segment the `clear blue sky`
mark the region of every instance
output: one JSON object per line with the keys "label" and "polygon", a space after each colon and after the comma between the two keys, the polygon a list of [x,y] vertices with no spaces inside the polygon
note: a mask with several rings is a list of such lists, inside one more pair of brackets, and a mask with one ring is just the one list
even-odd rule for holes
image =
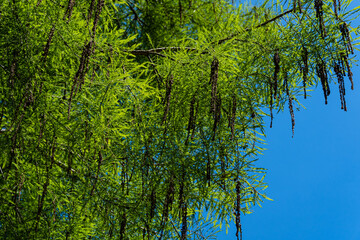
{"label": "clear blue sky", "polygon": [[[265,201],[262,208],[256,207],[253,214],[242,216],[243,240],[360,240],[360,110],[360,66],[354,66],[354,91],[349,90],[350,83],[347,78],[345,83],[347,88],[346,97],[348,112],[340,110],[340,102],[337,85],[332,85],[332,91],[327,105],[324,104],[322,91],[320,87],[311,93],[312,97],[302,102],[307,108],[295,113],[296,122],[294,139],[291,136],[291,122],[289,113],[285,112],[275,116],[272,129],[267,127],[266,150],[257,165],[268,169],[266,180],[270,187],[266,191],[267,195],[275,201]],[[233,223],[227,236],[224,232],[217,234],[218,239],[235,239],[235,227]],[[360,0],[353,0],[352,8],[360,5]],[[353,21],[352,26],[356,27],[360,25],[360,19]],[[359,56],[355,57],[360,60]]]}

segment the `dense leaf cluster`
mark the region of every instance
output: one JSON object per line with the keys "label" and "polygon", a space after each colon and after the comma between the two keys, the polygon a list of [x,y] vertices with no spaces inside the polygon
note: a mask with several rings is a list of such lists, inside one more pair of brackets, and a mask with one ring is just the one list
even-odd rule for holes
{"label": "dense leaf cluster", "polygon": [[242,234],[240,217],[265,198],[264,169],[258,168],[254,164],[262,150],[264,117],[284,109],[288,103],[294,131],[295,121],[294,110],[300,106],[299,100],[308,88],[321,83],[326,101],[332,81],[338,80],[342,107],[346,110],[344,77],[349,76],[352,87],[351,56],[355,48],[348,23],[355,11],[347,12],[346,7],[351,1],[310,0],[266,1],[258,7],[221,0],[208,1],[180,0],[141,0],[137,1],[79,0],[1,0],[0,5],[0,147],[0,238],[13,239],[206,239],[213,237],[216,227],[235,221],[238,239]]}

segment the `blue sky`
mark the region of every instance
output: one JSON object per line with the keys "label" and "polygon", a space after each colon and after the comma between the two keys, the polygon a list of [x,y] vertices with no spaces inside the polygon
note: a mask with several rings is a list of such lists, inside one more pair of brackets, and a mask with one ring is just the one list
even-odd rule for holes
{"label": "blue sky", "polygon": [[[275,116],[272,129],[267,127],[266,150],[258,162],[258,166],[268,168],[268,173],[265,179],[269,186],[265,193],[275,201],[267,201],[262,204],[262,208],[256,207],[253,214],[242,216],[243,240],[252,240],[360,240],[360,234],[360,94],[360,66],[354,66],[354,91],[350,90],[350,81],[346,79],[346,97],[348,112],[340,110],[340,100],[337,85],[332,85],[332,91],[328,101],[328,106],[324,104],[323,94],[320,88],[311,93],[312,97],[302,101],[306,108],[295,113],[296,124],[294,138],[292,138],[290,114],[286,111]],[[234,223],[230,228],[228,236],[224,232],[217,234],[218,239],[236,239]],[[360,25],[360,19],[353,21],[352,26],[356,27]],[[352,8],[360,5],[359,0],[353,0]],[[355,58],[360,60],[359,55]]]}

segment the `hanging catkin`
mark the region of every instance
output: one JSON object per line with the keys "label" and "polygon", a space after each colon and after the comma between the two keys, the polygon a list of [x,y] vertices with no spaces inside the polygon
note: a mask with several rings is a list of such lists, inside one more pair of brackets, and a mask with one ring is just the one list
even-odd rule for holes
{"label": "hanging catkin", "polygon": [[325,100],[325,104],[327,104],[327,96],[331,95],[330,94],[330,89],[328,81],[326,66],[323,60],[318,60],[316,67],[316,71],[319,78],[320,78],[324,95]]}
{"label": "hanging catkin", "polygon": [[334,71],[337,77],[339,86],[339,90],[341,105],[341,109],[344,109],[342,110],[347,111],[346,103],[345,98],[345,92],[344,75],[344,71],[342,71],[340,61],[335,61],[334,64]]}
{"label": "hanging catkin", "polygon": [[341,56],[342,64],[346,66],[347,70],[347,74],[351,83],[351,87],[352,91],[354,89],[353,78],[352,79],[353,74],[350,67],[347,54],[345,53],[341,53]]}
{"label": "hanging catkin", "polygon": [[181,234],[181,238],[179,239],[183,240],[186,240],[187,238],[187,205],[188,204],[184,203],[182,209],[182,219]]}
{"label": "hanging catkin", "polygon": [[190,135],[190,131],[194,131],[195,125],[195,107],[196,97],[197,93],[195,92],[190,103],[189,116],[189,120],[187,130],[187,138],[185,144],[186,145],[188,144],[188,140]]}
{"label": "hanging catkin", "polygon": [[231,115],[230,122],[229,126],[230,124],[231,134],[231,140],[234,140],[235,136],[235,121],[236,117],[237,103],[237,99],[235,93],[232,97],[232,102]]}
{"label": "hanging catkin", "polygon": [[276,98],[277,94],[278,77],[278,75],[280,72],[280,56],[278,50],[276,50],[276,51],[273,58],[274,66],[274,71],[273,84],[272,82],[273,88],[273,97]]}
{"label": "hanging catkin", "polygon": [[353,48],[351,43],[350,34],[347,24],[345,22],[341,24],[340,25],[340,29],[342,36],[343,41],[346,48],[349,53],[354,54]]}
{"label": "hanging catkin", "polygon": [[150,215],[149,213],[150,219],[149,218],[150,222],[153,218],[155,214],[155,212],[157,201],[156,196],[156,192],[155,188],[153,188],[150,195]]}
{"label": "hanging catkin", "polygon": [[162,217],[161,224],[161,233],[159,239],[160,240],[162,239],[164,228],[168,220],[169,212],[172,208],[172,204],[174,200],[174,190],[175,188],[173,178],[173,176],[172,173],[168,181],[168,186],[167,190],[163,207]]}
{"label": "hanging catkin", "polygon": [[218,81],[219,61],[215,57],[211,65],[210,83],[212,88],[211,89],[211,107],[210,111],[213,115],[214,120],[213,131],[213,140],[215,140],[216,131],[221,115],[221,99],[219,95],[218,94]]}
{"label": "hanging catkin", "polygon": [[55,26],[53,26],[50,31],[48,39],[46,44],[44,48],[43,58],[43,62],[46,63],[46,59],[49,51],[50,46],[55,30]]}
{"label": "hanging catkin", "polygon": [[242,239],[242,229],[240,216],[241,212],[241,184],[239,180],[236,180],[236,196],[235,209],[235,213],[236,233],[237,239],[243,240]]}
{"label": "hanging catkin", "polygon": [[215,138],[217,129],[219,122],[220,124],[221,112],[221,95],[219,94],[216,99],[216,107],[214,117],[213,134],[213,139],[212,139],[214,142]]}
{"label": "hanging catkin", "polygon": [[304,46],[303,45],[302,52],[302,57],[303,65],[302,69],[303,77],[303,83],[304,95],[305,100],[307,96],[306,93],[306,87],[308,72],[309,71],[308,66],[308,52],[306,47]]}
{"label": "hanging catkin", "polygon": [[92,17],[92,14],[95,3],[95,0],[91,0],[89,9],[88,10],[87,20],[89,21]]}
{"label": "hanging catkin", "polygon": [[165,105],[165,109],[162,121],[162,124],[166,121],[170,107],[171,94],[172,90],[172,86],[174,81],[173,76],[171,73],[170,75],[167,79],[166,86]]}
{"label": "hanging catkin", "polygon": [[288,97],[289,111],[291,116],[292,130],[292,134],[294,137],[295,120],[294,112],[293,109],[293,105],[292,101],[293,99],[290,94],[288,83],[288,77],[286,72],[285,77],[285,81],[286,93]]}
{"label": "hanging catkin", "polygon": [[321,37],[324,38],[326,37],[326,31],[323,16],[323,1],[321,0],[315,0],[314,5],[316,13],[316,17],[318,18],[319,24],[319,28],[321,33]]}
{"label": "hanging catkin", "polygon": [[218,62],[217,58],[214,58],[213,62],[212,60],[211,68],[210,83],[212,88],[211,91],[211,113],[215,114],[216,110],[217,96],[218,78],[219,64],[219,60]]}
{"label": "hanging catkin", "polygon": [[65,12],[63,19],[64,21],[67,17],[69,22],[70,21],[72,14],[73,8],[75,4],[75,0],[69,0],[66,11]]}
{"label": "hanging catkin", "polygon": [[121,221],[120,222],[120,240],[126,239],[125,238],[125,233],[127,221],[127,217],[126,212],[124,212],[121,217],[122,217]]}
{"label": "hanging catkin", "polygon": [[[273,89],[271,85],[270,86],[270,128],[272,128],[273,118]],[[251,117],[253,118],[253,114],[254,114],[252,111],[251,115],[252,113]],[[255,115],[254,116],[255,118]]]}

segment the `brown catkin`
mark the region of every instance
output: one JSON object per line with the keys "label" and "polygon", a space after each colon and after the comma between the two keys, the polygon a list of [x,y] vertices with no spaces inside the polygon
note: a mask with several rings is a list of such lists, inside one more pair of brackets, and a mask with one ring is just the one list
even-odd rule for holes
{"label": "brown catkin", "polygon": [[211,95],[211,113],[215,114],[216,112],[217,94],[218,80],[219,62],[216,57],[212,62],[211,67],[210,83],[212,88]]}
{"label": "brown catkin", "polygon": [[292,101],[293,99],[290,94],[288,83],[288,78],[286,73],[285,77],[285,81],[286,93],[288,97],[289,111],[290,111],[292,127],[292,135],[294,136],[295,120],[294,112],[293,109],[293,105]]}
{"label": "brown catkin", "polygon": [[216,131],[218,124],[220,120],[221,112],[221,99],[219,95],[218,97],[218,80],[219,62],[217,58],[214,58],[211,65],[210,83],[211,85],[211,106],[210,111],[213,115],[214,120],[213,129],[213,140],[215,140]]}
{"label": "brown catkin", "polygon": [[166,121],[168,113],[170,109],[170,102],[171,98],[172,86],[174,81],[173,76],[171,73],[167,79],[166,86],[165,104],[165,109],[162,121],[163,124]]}
{"label": "brown catkin", "polygon": [[95,3],[95,0],[91,0],[90,6],[88,10],[88,13],[87,18],[89,21],[92,17],[92,14]]}
{"label": "brown catkin", "polygon": [[[182,207],[184,203],[184,181],[180,181],[179,192],[179,211],[181,212]],[[183,174],[184,176],[184,173]]]}
{"label": "brown catkin", "polygon": [[120,240],[121,240],[125,239],[125,233],[127,221],[127,217],[125,211],[122,215],[122,218],[120,222]]}
{"label": "brown catkin", "polygon": [[322,60],[317,62],[316,69],[317,74],[321,81],[323,91],[325,100],[325,104],[327,104],[327,96],[331,95],[330,94],[330,87],[328,81],[327,72],[325,62],[324,64],[323,60]]}
{"label": "brown catkin", "polygon": [[70,114],[72,98],[73,98],[81,87],[81,84],[85,83],[84,82],[84,78],[88,69],[89,59],[92,52],[92,48],[94,43],[95,42],[91,41],[83,47],[83,49],[82,56],[81,56],[78,70],[74,78],[74,81],[71,89],[69,101],[68,112],[68,118],[70,118]]}
{"label": "brown catkin", "polygon": [[47,58],[50,46],[55,30],[55,26],[53,26],[50,31],[48,39],[46,44],[44,48],[43,58],[43,62],[46,63],[46,58]]}
{"label": "brown catkin", "polygon": [[273,84],[272,82],[274,92],[273,93],[273,97],[276,98],[277,94],[278,77],[278,75],[280,72],[280,56],[278,50],[276,50],[276,51],[273,58],[274,66],[274,71]]}
{"label": "brown catkin", "polygon": [[341,53],[342,64],[343,66],[345,65],[347,69],[347,74],[351,83],[351,88],[353,91],[354,87],[353,78],[352,79],[353,74],[350,67],[347,54],[343,53]]}
{"label": "brown catkin", "polygon": [[235,93],[232,97],[232,104],[231,119],[230,123],[231,135],[231,140],[234,140],[235,136],[235,121],[236,117],[237,103],[237,99]]}
{"label": "brown catkin", "polygon": [[154,217],[155,213],[156,206],[157,202],[156,197],[156,193],[155,189],[152,189],[150,196],[150,222],[153,217]]}
{"label": "brown catkin", "polygon": [[[272,98],[273,94],[272,92],[273,90],[273,89],[271,85],[270,86],[270,128],[272,128],[273,118],[273,96]],[[254,114],[252,111],[252,116],[251,116],[253,119],[253,114]]]}
{"label": "brown catkin", "polygon": [[72,14],[73,8],[75,4],[75,0],[69,0],[67,8],[64,15],[63,19],[64,21],[67,17],[69,22],[70,21]]}
{"label": "brown catkin", "polygon": [[13,57],[11,65],[10,70],[9,82],[12,88],[13,87],[14,89],[15,85],[15,80],[14,80],[16,75],[17,65],[17,59],[18,53],[15,49],[13,52]]}
{"label": "brown catkin", "polygon": [[225,148],[222,144],[220,147],[219,153],[220,161],[221,177],[221,184],[223,189],[225,190],[226,188],[225,179],[226,181],[226,159],[225,154],[226,156],[225,149]]}
{"label": "brown catkin", "polygon": [[320,31],[321,33],[321,37],[324,38],[326,37],[326,31],[323,16],[323,1],[321,0],[315,0],[314,3],[314,5],[316,13],[316,17],[318,18]]}
{"label": "brown catkin", "polygon": [[209,153],[207,156],[208,160],[207,158],[206,173],[206,179],[208,183],[209,188],[211,184],[211,156],[210,158]]}
{"label": "brown catkin", "polygon": [[213,132],[213,139],[212,139],[214,142],[215,138],[217,129],[219,122],[220,124],[221,112],[221,96],[219,93],[219,97],[218,95],[216,99],[216,103],[215,107],[216,106],[214,119]]}
{"label": "brown catkin", "polygon": [[235,213],[236,233],[237,239],[243,240],[242,239],[242,229],[240,216],[241,212],[241,185],[239,180],[237,180],[236,183],[236,196],[235,209]]}
{"label": "brown catkin", "polygon": [[305,100],[307,96],[306,93],[306,87],[308,72],[308,52],[306,47],[304,46],[303,45],[302,52],[302,57],[303,65],[302,69],[303,77],[303,83],[304,95]]}
{"label": "brown catkin", "polygon": [[183,20],[183,9],[182,5],[181,0],[178,1],[179,5],[179,12],[180,24],[182,24]]}
{"label": "brown catkin", "polygon": [[340,61],[334,63],[334,71],[337,77],[339,86],[339,90],[341,105],[341,109],[344,109],[344,111],[347,111],[346,103],[345,98],[345,90],[344,77],[344,73],[341,69],[341,66]]}
{"label": "brown catkin", "polygon": [[186,240],[187,238],[187,205],[185,202],[182,207],[182,221],[181,234],[181,238],[179,239],[183,240]]}
{"label": "brown catkin", "polygon": [[190,133],[191,130],[194,129],[195,119],[195,105],[196,97],[196,93],[195,93],[192,98],[191,103],[190,101],[189,117],[188,128],[187,126],[188,135],[187,140],[188,140]]}
{"label": "brown catkin", "polygon": [[353,48],[351,43],[350,34],[347,24],[345,22],[341,24],[340,25],[340,30],[342,34],[343,41],[346,48],[349,53],[354,54]]}
{"label": "brown catkin", "polygon": [[165,202],[164,203],[162,216],[161,225],[161,233],[159,239],[159,240],[162,239],[163,231],[165,226],[168,219],[169,213],[169,209],[171,212],[172,205],[174,198],[174,185],[173,176],[171,176],[168,181],[168,186],[165,198]]}
{"label": "brown catkin", "polygon": [[93,39],[96,33],[96,30],[98,22],[100,18],[100,13],[101,15],[102,8],[104,4],[104,0],[98,0],[97,8],[96,11],[94,21],[93,23],[92,34]]}
{"label": "brown catkin", "polygon": [[196,104],[196,110],[194,116],[194,124],[192,124],[192,128],[193,126],[192,130],[191,139],[193,140],[195,136],[195,132],[196,124],[195,124],[197,117],[197,115],[199,111],[199,101],[197,101]]}

